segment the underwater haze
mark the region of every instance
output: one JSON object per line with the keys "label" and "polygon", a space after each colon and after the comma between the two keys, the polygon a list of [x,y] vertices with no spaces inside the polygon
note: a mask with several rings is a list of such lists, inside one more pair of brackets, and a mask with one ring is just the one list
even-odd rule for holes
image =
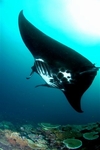
{"label": "underwater haze", "polygon": [[4,120],[9,121],[15,123],[26,123],[30,122],[35,123],[44,122],[48,122],[56,124],[83,124],[93,122],[100,122],[100,70],[98,71],[96,76],[92,84],[82,97],[81,102],[81,106],[84,113],[79,113],[74,110],[66,99],[64,94],[60,90],[52,88],[45,87],[41,87],[35,88],[36,85],[43,84],[45,83],[41,77],[35,73],[30,80],[26,80],[26,77],[29,76],[32,67],[34,63],[34,59],[28,49],[25,45],[21,38],[18,25],[18,16],[21,10],[24,10],[24,15],[39,29],[51,37],[73,49],[88,59],[94,64],[98,67],[100,67],[100,5],[100,1],[96,0],[90,1],[82,0],[81,2],[78,0],[75,1],[65,0],[15,0],[13,1],[1,0],[0,3],[0,61],[0,121]]}

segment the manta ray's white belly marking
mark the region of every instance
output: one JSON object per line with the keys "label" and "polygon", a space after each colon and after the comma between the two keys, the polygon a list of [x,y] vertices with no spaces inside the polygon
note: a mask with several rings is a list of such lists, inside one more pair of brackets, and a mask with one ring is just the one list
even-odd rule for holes
{"label": "manta ray's white belly marking", "polygon": [[57,72],[52,72],[48,65],[44,60],[39,58],[40,59],[35,59],[35,65],[36,71],[45,81],[50,87],[58,88],[64,91],[64,88],[63,84],[65,83],[67,84],[71,84],[72,78],[71,72],[70,71],[65,69],[66,68],[59,68]]}

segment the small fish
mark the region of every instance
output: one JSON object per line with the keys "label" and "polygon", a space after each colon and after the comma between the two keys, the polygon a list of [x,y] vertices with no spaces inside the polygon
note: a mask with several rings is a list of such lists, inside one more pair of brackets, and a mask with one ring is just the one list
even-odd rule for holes
{"label": "small fish", "polygon": [[29,50],[32,54],[35,60],[34,64],[32,68],[32,71],[30,75],[27,79],[31,78],[31,77],[35,71],[38,74],[43,78],[46,83],[46,84],[36,86],[44,86],[56,88],[61,90],[65,95],[67,99],[73,108],[78,112],[82,112],[80,101],[81,101],[81,98],[85,91],[89,88],[93,81],[99,69],[99,67],[95,67],[95,65],[93,64],[86,58],[74,50],[53,39],[38,29],[27,20],[23,14],[23,11],[21,11],[18,18],[19,28],[21,36],[25,44]]}

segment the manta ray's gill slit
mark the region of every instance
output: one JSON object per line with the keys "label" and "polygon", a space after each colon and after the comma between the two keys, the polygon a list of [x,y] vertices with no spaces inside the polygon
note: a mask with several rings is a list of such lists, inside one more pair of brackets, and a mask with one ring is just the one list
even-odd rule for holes
{"label": "manta ray's gill slit", "polygon": [[40,74],[41,74],[41,71],[38,61],[35,61],[35,65],[34,63],[37,73]]}
{"label": "manta ray's gill slit", "polygon": [[49,86],[57,88],[57,86],[55,82],[54,83],[54,79],[53,76],[48,67],[44,60],[40,59],[36,59],[35,62],[35,64],[34,64],[37,72],[45,81]]}
{"label": "manta ray's gill slit", "polygon": [[44,62],[44,60],[40,58],[34,60]]}
{"label": "manta ray's gill slit", "polygon": [[36,59],[35,62],[35,67],[37,71],[38,74],[42,74],[41,73],[45,74],[46,72],[46,70],[44,66],[43,67],[44,61],[45,60],[40,59]]}
{"label": "manta ray's gill slit", "polygon": [[44,62],[39,61],[35,61],[38,63],[38,66],[43,74],[46,74],[46,69],[44,63]]}
{"label": "manta ray's gill slit", "polygon": [[37,72],[40,73],[41,72],[43,74],[49,76],[47,75],[51,76],[49,69],[47,65],[44,61],[45,60],[40,59],[36,59],[35,64],[36,64],[36,68],[41,71]]}
{"label": "manta ray's gill slit", "polygon": [[43,63],[41,63],[41,68],[42,66],[43,73],[48,75],[47,68],[45,64]]}

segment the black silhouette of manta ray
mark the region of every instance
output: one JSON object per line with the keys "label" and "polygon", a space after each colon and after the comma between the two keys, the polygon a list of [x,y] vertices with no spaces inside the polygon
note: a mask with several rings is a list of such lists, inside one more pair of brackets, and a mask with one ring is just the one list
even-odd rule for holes
{"label": "black silhouette of manta ray", "polygon": [[23,11],[21,11],[18,20],[20,33],[23,40],[26,45],[33,56],[35,60],[34,64],[32,68],[32,71],[30,75],[27,79],[29,79],[32,75],[35,72],[41,76],[45,81],[47,83],[42,86],[44,86],[51,87],[60,89],[65,95],[67,99],[73,108],[78,112],[82,112],[81,108],[80,103],[81,98],[84,92],[89,88],[93,81],[99,69],[99,67],[95,67],[95,65],[90,62],[90,61],[80,54],[74,50],[53,39],[39,30],[26,19],[23,14]]}

